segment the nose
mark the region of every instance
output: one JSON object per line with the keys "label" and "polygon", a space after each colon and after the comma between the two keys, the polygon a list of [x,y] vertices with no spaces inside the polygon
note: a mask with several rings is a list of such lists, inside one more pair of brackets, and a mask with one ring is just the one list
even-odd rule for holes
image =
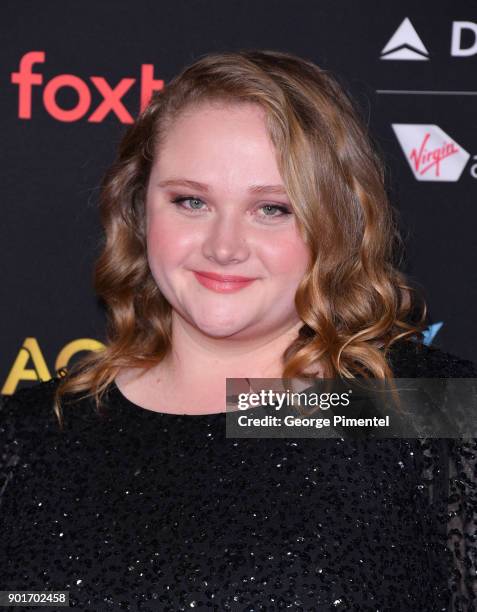
{"label": "nose", "polygon": [[247,241],[246,230],[242,221],[233,215],[219,215],[210,225],[207,229],[203,244],[203,253],[206,258],[215,260],[219,264],[224,265],[241,262],[247,259],[249,255],[249,246]]}

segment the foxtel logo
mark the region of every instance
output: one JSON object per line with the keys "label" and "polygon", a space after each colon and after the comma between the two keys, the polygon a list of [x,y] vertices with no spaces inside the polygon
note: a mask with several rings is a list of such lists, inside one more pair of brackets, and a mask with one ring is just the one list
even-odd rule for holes
{"label": "foxtel logo", "polygon": [[[381,51],[381,60],[429,60],[429,53],[410,20],[407,16],[402,22]],[[450,48],[451,56],[466,57],[477,54],[477,24],[469,21],[454,21],[452,24],[451,43]],[[464,47],[462,43],[462,35],[463,31],[467,31],[473,34],[474,39],[472,45]]]}
{"label": "foxtel logo", "polygon": [[466,151],[440,128],[433,124],[391,124],[395,134],[416,179],[420,181],[458,181],[471,155]]}
{"label": "foxtel logo", "polygon": [[[43,104],[47,112],[58,121],[67,122],[73,122],[82,119],[91,109],[91,85],[78,76],[70,74],[61,74],[48,81],[43,90]],[[111,111],[123,123],[133,123],[133,118],[122,102],[124,96],[137,80],[133,78],[123,78],[114,86],[110,85],[104,77],[92,75],[89,79],[94,87],[102,95],[102,101],[87,118],[87,122],[100,123]],[[22,119],[32,119],[32,87],[43,85],[43,75],[32,71],[34,64],[44,63],[46,58],[45,51],[30,51],[21,58],[18,72],[11,73],[11,82],[18,86],[18,117]],[[154,65],[144,63],[141,67],[140,92],[140,111],[146,107],[154,91],[163,89],[165,81],[154,78]],[[57,94],[63,88],[71,88],[76,92],[78,99],[75,107],[69,110],[60,107],[57,102]]]}

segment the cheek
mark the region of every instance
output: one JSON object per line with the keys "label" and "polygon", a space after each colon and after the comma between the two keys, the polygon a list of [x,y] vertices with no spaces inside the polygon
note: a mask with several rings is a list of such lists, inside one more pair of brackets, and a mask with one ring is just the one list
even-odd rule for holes
{"label": "cheek", "polygon": [[179,262],[186,254],[190,247],[191,241],[190,232],[186,233],[182,231],[180,224],[176,223],[165,215],[155,215],[152,219],[148,219],[147,234],[147,245],[148,257],[152,268],[163,267],[169,262]]}
{"label": "cheek", "polygon": [[286,277],[288,280],[295,279],[301,280],[307,268],[309,257],[308,249],[306,245],[298,235],[282,236],[262,244],[262,250],[263,256],[267,263],[269,270],[277,277]]}

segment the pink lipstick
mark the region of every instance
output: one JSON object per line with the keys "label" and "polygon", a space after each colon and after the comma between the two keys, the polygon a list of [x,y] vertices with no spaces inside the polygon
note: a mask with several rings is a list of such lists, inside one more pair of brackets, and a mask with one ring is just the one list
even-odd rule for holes
{"label": "pink lipstick", "polygon": [[248,277],[232,275],[222,275],[214,273],[202,271],[194,271],[194,274],[200,283],[207,288],[220,293],[229,293],[237,291],[251,284],[256,279]]}

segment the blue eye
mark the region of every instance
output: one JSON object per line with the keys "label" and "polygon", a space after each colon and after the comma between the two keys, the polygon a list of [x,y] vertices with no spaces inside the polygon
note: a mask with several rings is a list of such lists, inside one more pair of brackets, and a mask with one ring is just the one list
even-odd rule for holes
{"label": "blue eye", "polygon": [[199,210],[201,209],[193,206],[192,207],[192,208],[187,207],[182,204],[187,201],[200,202],[203,204],[202,200],[198,198],[194,197],[178,197],[174,199],[171,201],[179,207],[184,208],[187,210]]}
{"label": "blue eye", "polygon": [[[191,213],[200,212],[203,208],[204,203],[200,198],[192,196],[179,196],[170,201],[178,207]],[[264,214],[258,217],[270,219],[281,218],[293,214],[291,210],[286,206],[275,204],[266,204],[261,206],[258,210],[260,210],[272,212],[272,214],[268,214],[268,212],[264,212]],[[280,214],[273,214],[276,210]],[[186,206],[186,202],[192,203]],[[199,202],[199,206],[195,205]]]}
{"label": "blue eye", "polygon": [[283,216],[292,214],[290,210],[287,207],[279,205],[272,204],[268,204],[261,207],[262,210],[266,209],[271,210],[269,209],[274,209],[280,211],[281,215],[270,215],[266,214],[265,216],[270,217],[281,217]]}

